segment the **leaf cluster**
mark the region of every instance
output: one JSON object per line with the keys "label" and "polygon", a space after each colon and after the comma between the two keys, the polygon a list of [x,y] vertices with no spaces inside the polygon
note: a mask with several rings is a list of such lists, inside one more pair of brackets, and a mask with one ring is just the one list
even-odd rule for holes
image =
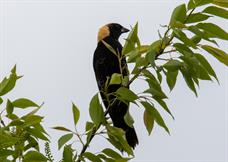
{"label": "leaf cluster", "polygon": [[[6,94],[12,91],[16,84],[17,80],[22,77],[16,74],[16,66],[14,66],[9,77],[5,77],[0,83],[0,104],[1,108],[0,117],[1,124],[0,125],[0,161],[5,162],[16,161],[18,160],[24,162],[30,162],[34,161],[39,162],[47,162],[48,158],[40,152],[40,147],[39,142],[40,140],[45,141],[49,141],[47,133],[42,125],[43,117],[37,114],[42,105],[39,105],[29,99],[25,98],[19,98],[14,100],[8,99],[4,100]],[[23,116],[18,116],[19,111],[26,112]],[[5,122],[7,119],[7,123]]]}

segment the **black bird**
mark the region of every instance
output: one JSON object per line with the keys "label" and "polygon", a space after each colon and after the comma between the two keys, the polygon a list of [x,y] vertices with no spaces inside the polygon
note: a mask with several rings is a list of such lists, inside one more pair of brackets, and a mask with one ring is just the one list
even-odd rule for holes
{"label": "black bird", "polygon": [[[110,106],[109,110],[109,114],[112,120],[115,127],[122,128],[125,132],[125,136],[128,143],[134,149],[137,143],[138,145],[138,141],[135,129],[127,125],[124,119],[124,117],[128,110],[129,104],[123,102],[119,100],[115,100],[114,104],[109,105],[108,100],[112,102],[115,98],[115,96],[111,95],[108,96],[104,94],[115,92],[121,87],[121,84],[117,85],[110,85],[105,91],[105,85],[107,78],[111,78],[113,73],[121,73],[120,66],[120,62],[115,54],[109,49],[107,47],[104,43],[105,42],[111,46],[115,50],[117,54],[121,54],[122,50],[122,46],[118,40],[121,34],[129,31],[129,30],[116,23],[112,23],[104,26],[99,29],[98,36],[98,42],[97,47],[94,53],[93,61],[93,65],[98,86],[102,99],[106,109]],[[124,76],[128,76],[128,70],[126,60],[124,57],[121,61],[122,75]]]}

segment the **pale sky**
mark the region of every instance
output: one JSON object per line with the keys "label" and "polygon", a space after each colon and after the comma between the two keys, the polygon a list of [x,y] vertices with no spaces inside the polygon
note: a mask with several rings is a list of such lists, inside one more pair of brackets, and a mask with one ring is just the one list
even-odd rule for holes
{"label": "pale sky", "polygon": [[[88,108],[91,97],[98,91],[92,66],[93,53],[96,47],[96,38],[98,28],[106,23],[115,22],[119,23],[129,28],[139,21],[139,36],[143,44],[150,43],[158,38],[157,30],[161,29],[160,25],[168,24],[172,9],[185,0],[175,1],[170,0],[150,1],[131,0],[125,1],[107,1],[47,0],[0,0],[0,74],[1,78],[10,71],[11,67],[16,63],[18,67],[18,74],[25,75],[18,83],[14,91],[6,96],[12,99],[20,97],[27,97],[38,103],[46,102],[39,114],[45,115],[44,124],[50,134],[52,143],[51,148],[56,161],[60,159],[62,151],[57,151],[57,140],[63,133],[50,129],[50,127],[61,125],[69,128],[73,128],[73,121],[71,111],[71,100],[80,108],[81,116],[77,129],[83,131],[85,126],[85,122],[89,120]],[[180,74],[176,86],[170,94],[166,85],[163,81],[164,88],[169,97],[168,103],[172,112],[175,117],[175,122],[165,113],[160,108],[159,110],[163,116],[171,132],[170,136],[161,128],[156,125],[150,137],[148,135],[143,123],[142,115],[144,110],[132,106],[131,109],[132,114],[135,118],[135,128],[137,132],[139,140],[139,144],[135,150],[135,158],[131,162],[228,162],[228,156],[228,81],[227,68],[207,53],[204,53],[214,68],[220,81],[220,86],[216,83],[202,81],[199,91],[199,96],[197,99],[194,94],[188,89]],[[104,139],[99,137],[94,139],[88,151],[98,152],[104,148],[112,146]],[[219,18],[215,18],[211,21],[217,23],[228,31],[228,25],[227,20]],[[143,87],[139,81],[132,85],[133,90],[141,90]],[[221,48],[228,52],[228,42],[219,42]],[[121,43],[126,36],[122,35]]]}

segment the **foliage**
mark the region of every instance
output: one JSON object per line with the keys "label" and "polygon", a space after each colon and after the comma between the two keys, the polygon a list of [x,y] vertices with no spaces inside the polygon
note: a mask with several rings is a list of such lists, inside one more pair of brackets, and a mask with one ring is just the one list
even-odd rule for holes
{"label": "foliage", "polygon": [[[178,76],[181,74],[186,83],[187,87],[197,96],[197,88],[200,84],[201,80],[213,81],[214,80],[218,81],[216,74],[212,67],[205,57],[208,53],[224,65],[228,65],[228,54],[220,49],[216,40],[228,41],[228,33],[223,29],[210,21],[214,16],[227,19],[228,11],[227,12],[228,3],[223,0],[191,0],[186,4],[182,4],[176,7],[173,11],[168,25],[163,26],[165,30],[162,36],[159,31],[159,39],[147,45],[142,45],[138,36],[138,23],[133,27],[127,38],[121,55],[116,55],[120,61],[122,57],[127,57],[128,63],[135,67],[130,71],[130,78],[123,77],[121,74],[114,73],[112,77],[107,80],[106,86],[113,84],[120,84],[124,85],[113,94],[118,99],[124,102],[130,102],[141,108],[144,112],[143,116],[145,128],[150,136],[153,129],[156,124],[162,128],[169,134],[170,132],[167,125],[159,111],[163,109],[174,119],[171,111],[166,102],[168,98],[167,94],[163,90],[162,83],[166,82],[171,92],[177,83]],[[104,110],[99,99],[99,95],[95,94],[89,105],[89,113],[92,121],[86,121],[85,131],[81,133],[78,132],[77,125],[80,118],[80,109],[72,102],[72,111],[74,123],[74,130],[61,126],[56,126],[52,128],[66,133],[59,138],[58,143],[58,148],[63,150],[63,156],[62,161],[68,162],[75,161],[79,162],[89,160],[89,161],[98,162],[104,161],[113,162],[117,161],[122,162],[128,161],[134,157],[134,152],[125,140],[124,131],[113,126],[107,115],[110,110],[109,109]],[[24,98],[13,100],[7,99],[5,108],[0,117],[1,122],[0,133],[0,161],[14,160],[19,159],[23,161],[53,161],[48,143],[46,145],[46,156],[39,152],[39,145],[38,140],[48,141],[47,134],[41,124],[43,117],[36,114],[41,107],[32,101]],[[4,95],[13,89],[17,80],[21,77],[16,75],[16,68],[14,66],[9,77],[4,79],[0,84],[0,96]],[[93,153],[87,150],[91,142],[97,135],[103,136],[115,149],[111,148],[106,148]],[[148,87],[138,92],[126,88],[140,78]],[[15,109],[26,109],[29,107],[35,108],[31,112],[19,118],[14,112]],[[125,117],[126,122],[130,127],[133,123],[134,119],[128,111]],[[103,41],[103,42],[115,55],[115,49]],[[74,147],[75,143],[81,143],[81,150]],[[4,118],[8,118],[10,123],[4,124]],[[123,156],[123,150],[129,156]],[[0,98],[1,104],[4,101]],[[108,104],[113,104],[113,101]]]}
{"label": "foliage", "polygon": [[[121,60],[123,56],[128,59],[128,64],[133,64],[134,68],[130,73],[130,78],[123,78],[121,74],[115,73],[107,82],[107,86],[114,84],[118,84],[122,83],[123,86],[117,90],[115,94],[116,98],[125,102],[130,102],[142,108],[145,127],[150,135],[155,124],[163,128],[168,134],[170,132],[160,113],[158,108],[163,108],[174,120],[174,117],[166,102],[168,98],[161,85],[162,81],[166,80],[167,84],[172,92],[177,82],[178,73],[182,75],[188,87],[197,97],[197,91],[196,86],[199,86],[201,80],[218,81],[216,74],[204,55],[203,50],[210,54],[223,64],[227,65],[228,57],[227,53],[218,48],[217,40],[228,40],[228,33],[217,25],[212,23],[208,20],[215,16],[227,19],[227,15],[228,11],[222,7],[227,7],[225,1],[199,0],[190,0],[188,4],[182,4],[176,7],[173,12],[170,19],[169,25],[165,26],[166,30],[163,36],[159,33],[159,39],[148,45],[142,45],[138,36],[138,23],[133,27],[126,40],[121,56],[117,55],[112,47],[105,42],[103,42],[107,48],[115,54]],[[124,139],[124,132],[120,129],[113,127],[110,120],[103,118],[108,114],[109,108],[104,112],[99,100],[97,93],[91,100],[89,111],[92,122],[88,120],[85,131],[86,137],[85,142],[82,142],[82,149],[77,156],[76,161],[83,161],[87,159],[91,161],[127,161],[134,157],[134,153]],[[95,135],[101,134],[120,152],[124,151],[130,156],[124,157],[119,154],[113,149],[107,149],[95,154],[87,151],[88,146]],[[138,78],[142,79],[149,87],[139,92],[135,92],[126,88]],[[128,111],[125,117],[126,122],[130,127],[135,121]],[[66,142],[70,136],[68,134],[61,137],[60,140],[64,137]],[[201,11],[194,12],[199,6]],[[82,135],[76,134],[80,137]]]}
{"label": "foliage", "polygon": [[[17,80],[21,78],[21,76],[18,76],[16,72],[16,66],[14,66],[9,77],[5,77],[0,84],[0,92],[1,108],[4,107],[0,113],[0,122],[1,120],[0,129],[0,161],[2,162],[13,161],[20,160],[18,161],[29,162],[35,161],[40,162],[46,161],[49,159],[40,152],[40,147],[39,142],[40,140],[44,141],[48,141],[48,135],[44,128],[43,129],[42,123],[43,117],[37,114],[42,105],[39,105],[32,101],[28,99],[24,98],[19,98],[15,100],[9,99],[3,100],[4,95],[10,92],[15,87]],[[21,116],[16,115],[21,111],[27,112]],[[5,119],[7,119],[7,123],[4,123]]]}

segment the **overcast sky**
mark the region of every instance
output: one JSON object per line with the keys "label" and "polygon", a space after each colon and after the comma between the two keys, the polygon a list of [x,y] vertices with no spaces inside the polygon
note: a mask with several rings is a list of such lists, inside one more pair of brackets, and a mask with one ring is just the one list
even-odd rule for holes
{"label": "overcast sky", "polygon": [[[139,33],[142,43],[150,43],[158,38],[157,32],[160,26],[168,23],[173,8],[184,1],[161,0],[159,1],[108,1],[46,0],[14,0],[0,0],[0,39],[0,72],[1,78],[10,71],[11,67],[16,63],[18,67],[18,73],[25,76],[19,81],[14,91],[6,96],[12,99],[20,97],[27,97],[39,103],[46,102],[40,113],[45,116],[44,123],[51,136],[53,154],[57,161],[62,155],[57,150],[57,139],[63,134],[48,128],[53,126],[62,125],[72,129],[73,123],[71,111],[71,100],[80,108],[81,114],[81,118],[78,125],[79,130],[84,130],[85,122],[89,120],[88,109],[89,102],[92,96],[98,91],[92,66],[93,53],[96,47],[97,33],[98,28],[106,23],[115,22],[119,23],[128,28],[132,25],[139,21]],[[135,126],[139,140],[139,144],[136,148],[135,153],[135,159],[131,162],[227,162],[228,160],[228,84],[228,74],[227,68],[208,54],[206,52],[205,55],[214,67],[220,81],[220,86],[215,82],[201,82],[198,99],[189,91],[183,79],[179,76],[177,84],[173,92],[169,93],[167,86],[164,83],[164,88],[169,95],[168,103],[175,117],[175,122],[165,113],[160,109],[171,132],[170,136],[161,128],[156,125],[151,136],[148,136],[143,124],[142,116],[143,110],[132,106],[131,109],[132,113],[135,118]],[[105,147],[110,147],[110,144],[102,138],[95,138],[88,150],[96,152]],[[225,29],[228,30],[227,20],[216,18],[212,22],[217,23]],[[139,90],[143,88],[139,81],[131,87],[135,90]],[[228,42],[219,42],[222,49],[228,51]],[[123,41],[125,35],[120,39]]]}

